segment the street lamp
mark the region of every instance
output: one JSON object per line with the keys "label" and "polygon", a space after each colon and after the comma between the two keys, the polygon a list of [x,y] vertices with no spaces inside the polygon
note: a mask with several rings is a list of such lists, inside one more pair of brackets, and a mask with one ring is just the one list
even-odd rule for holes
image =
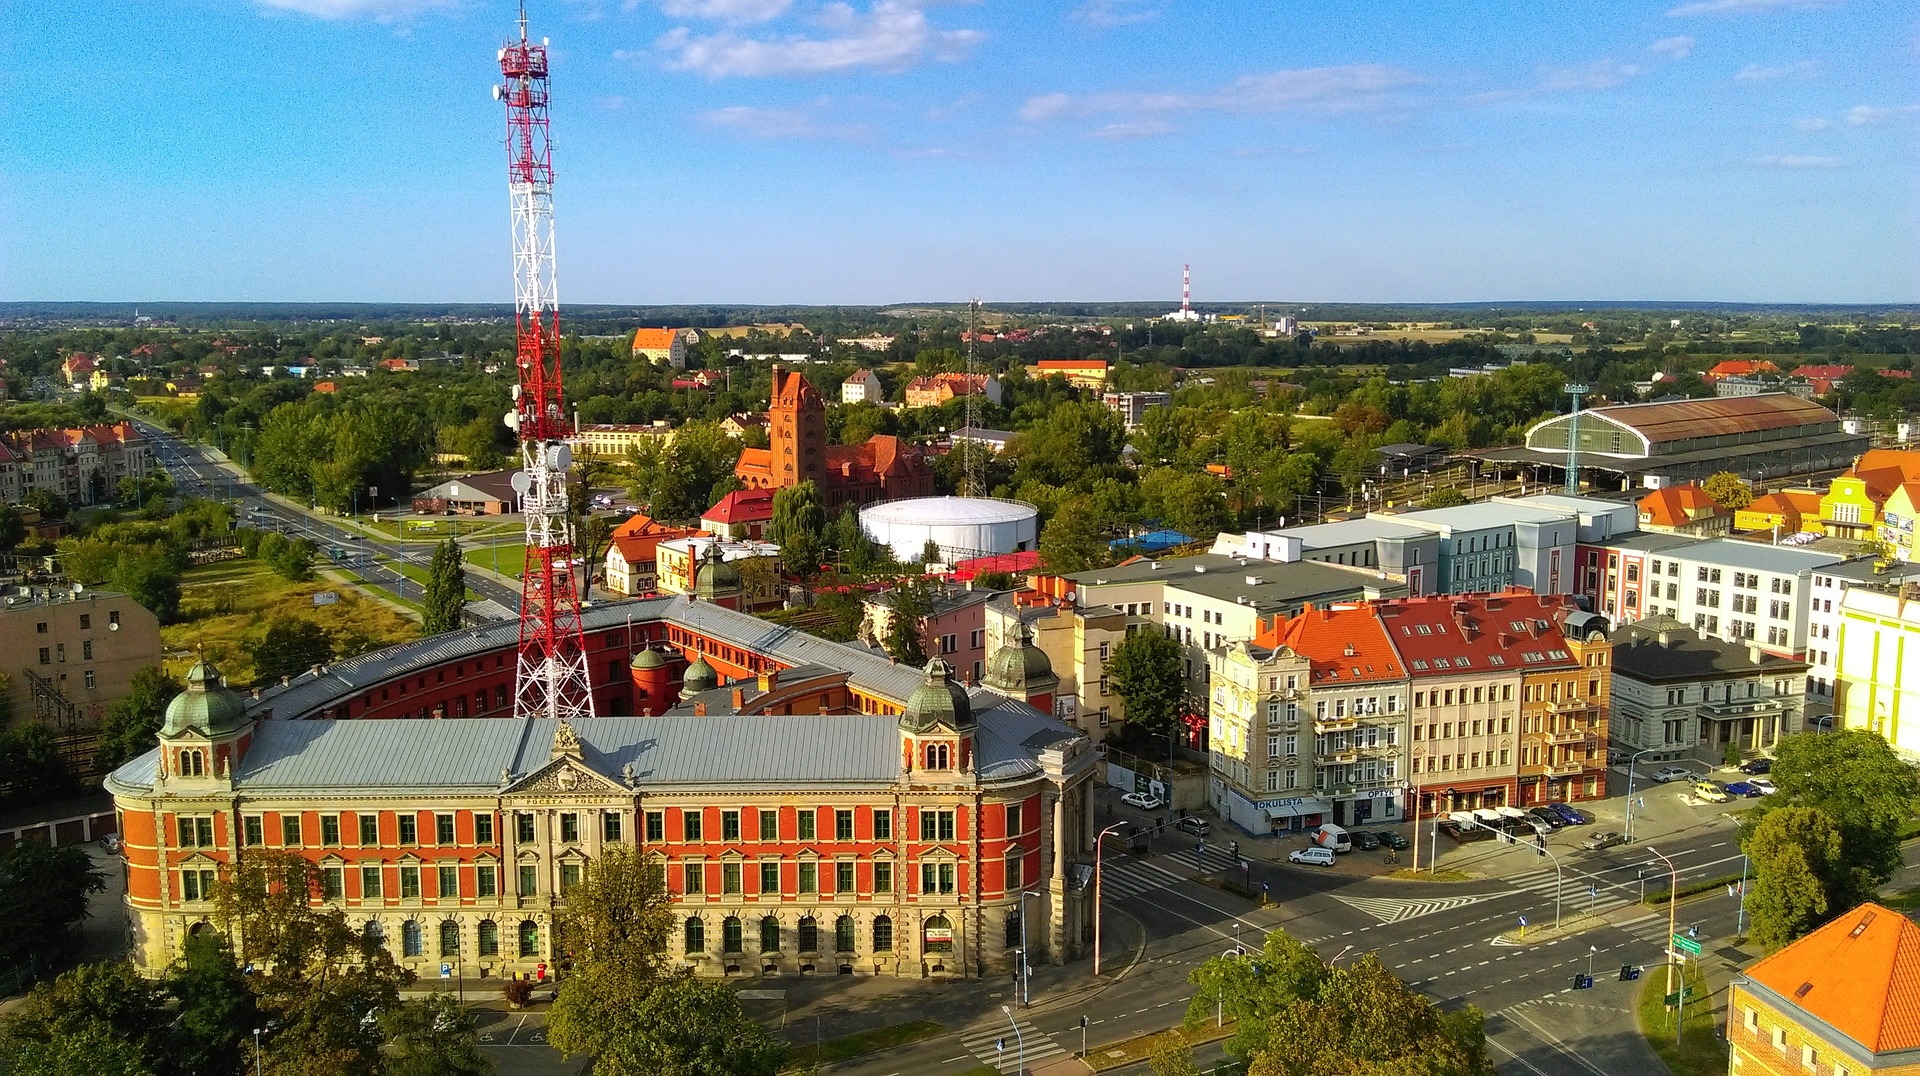
{"label": "street lamp", "polygon": [[260,1040],[262,1032],[261,1028],[256,1027],[253,1031],[253,1035],[255,1048],[255,1064],[256,1076],[260,1076],[262,1063],[261,1059],[260,1044]]}
{"label": "street lamp", "polygon": [[[1667,967],[1667,982],[1665,994],[1672,995],[1674,991],[1674,966],[1677,960],[1676,946],[1674,939],[1677,910],[1677,868],[1671,859],[1649,846],[1646,851],[1668,865],[1670,876],[1670,885],[1668,897],[1669,913],[1669,937],[1666,945]],[[1680,1043],[1681,1023],[1676,1006],[1676,1044]]]}
{"label": "street lamp", "polygon": [[1028,898],[1042,896],[1038,891],[1022,891],[1019,901],[1019,916],[1021,939],[1019,965],[1019,986],[1018,997],[1023,1006],[1030,1005],[1030,961],[1028,943],[1026,907]]}
{"label": "street lamp", "polygon": [[1009,1006],[1003,1004],[1002,1008],[1015,1032],[1018,1051],[1018,1066],[1015,1072],[1024,1074],[1026,1070],[1024,1062],[1024,1044],[1023,1035],[1018,1024],[1013,1015]]}
{"label": "street lamp", "polygon": [[1122,820],[1101,831],[1096,837],[1096,858],[1093,889],[1093,924],[1094,928],[1093,951],[1093,976],[1098,977],[1100,973],[1101,903],[1101,862],[1102,842],[1106,836],[1130,824]]}
{"label": "street lamp", "polygon": [[1623,843],[1631,843],[1631,825],[1633,817],[1633,790],[1635,781],[1637,761],[1641,756],[1665,749],[1660,747],[1643,749],[1634,754],[1630,760],[1629,767],[1629,783],[1627,788],[1626,815],[1623,833]]}

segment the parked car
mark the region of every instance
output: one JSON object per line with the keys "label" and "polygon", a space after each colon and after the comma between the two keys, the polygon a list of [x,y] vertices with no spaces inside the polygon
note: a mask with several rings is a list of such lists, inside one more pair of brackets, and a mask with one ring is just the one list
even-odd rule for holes
{"label": "parked car", "polygon": [[1742,762],[1738,767],[1740,772],[1751,775],[1763,775],[1770,772],[1773,759],[1766,757],[1756,757]]}
{"label": "parked car", "polygon": [[1135,791],[1125,794],[1122,798],[1123,803],[1142,810],[1151,811],[1158,810],[1165,806],[1164,800],[1152,793]]}
{"label": "parked car", "polygon": [[1534,817],[1546,823],[1552,828],[1559,828],[1567,824],[1565,819],[1556,811],[1547,806],[1537,806],[1530,809],[1528,813]]}
{"label": "parked car", "polygon": [[1590,818],[1567,803],[1555,801],[1544,805],[1559,815],[1567,825],[1585,825],[1591,822]]}
{"label": "parked car", "polygon": [[1749,781],[1738,781],[1726,784],[1724,788],[1727,794],[1732,797],[1754,798],[1765,794]]}
{"label": "parked car", "polygon": [[1382,844],[1397,851],[1407,849],[1410,845],[1409,839],[1395,831],[1383,831],[1376,835]]}
{"label": "parked car", "polygon": [[1703,780],[1695,782],[1692,791],[1694,796],[1705,801],[1719,803],[1728,801],[1729,795],[1724,786],[1717,782]]}
{"label": "parked car", "polygon": [[1648,775],[1648,780],[1654,783],[1664,783],[1672,781],[1688,779],[1693,776],[1693,771],[1683,767],[1675,766],[1668,766],[1654,771]]}
{"label": "parked car", "polygon": [[1607,755],[1607,762],[1609,766],[1625,765],[1629,762],[1631,757],[1627,752],[1616,749],[1609,749]]}
{"label": "parked car", "polygon": [[1331,849],[1316,845],[1294,850],[1288,855],[1289,862],[1304,865],[1331,866],[1335,864],[1335,854]]}
{"label": "parked car", "polygon": [[1582,847],[1591,850],[1597,850],[1621,844],[1625,841],[1621,834],[1615,831],[1607,830],[1600,830],[1592,833],[1581,841]]}
{"label": "parked car", "polygon": [[1759,795],[1769,795],[1776,791],[1776,786],[1767,777],[1756,777],[1747,782],[1759,791]]}
{"label": "parked car", "polygon": [[1354,847],[1363,851],[1377,850],[1381,845],[1380,839],[1374,833],[1363,831],[1350,831],[1350,836]]}
{"label": "parked car", "polygon": [[1353,847],[1353,835],[1342,827],[1329,823],[1321,826],[1310,835],[1314,842],[1335,852],[1342,853],[1351,851]]}
{"label": "parked car", "polygon": [[1204,837],[1210,833],[1210,824],[1204,819],[1192,816],[1180,818],[1176,824],[1178,829],[1195,836]]}

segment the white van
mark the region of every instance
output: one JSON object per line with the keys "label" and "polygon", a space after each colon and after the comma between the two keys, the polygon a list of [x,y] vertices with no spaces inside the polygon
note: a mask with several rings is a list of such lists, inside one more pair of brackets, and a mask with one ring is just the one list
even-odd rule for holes
{"label": "white van", "polygon": [[1313,833],[1313,840],[1315,844],[1338,853],[1345,853],[1351,851],[1352,847],[1351,837],[1344,828],[1331,824],[1325,824]]}

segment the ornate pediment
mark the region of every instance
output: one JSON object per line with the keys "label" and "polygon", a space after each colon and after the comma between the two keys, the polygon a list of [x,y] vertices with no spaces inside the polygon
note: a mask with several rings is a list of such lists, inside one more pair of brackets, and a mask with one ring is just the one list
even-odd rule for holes
{"label": "ornate pediment", "polygon": [[577,756],[562,756],[505,788],[502,795],[604,795],[608,793],[631,795],[631,790],[615,779],[598,772],[587,765]]}

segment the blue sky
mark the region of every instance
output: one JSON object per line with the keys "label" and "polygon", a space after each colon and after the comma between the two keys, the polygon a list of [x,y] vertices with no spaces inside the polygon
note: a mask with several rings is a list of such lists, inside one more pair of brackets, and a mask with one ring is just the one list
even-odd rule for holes
{"label": "blue sky", "polygon": [[[1181,263],[1193,264],[1195,300],[1432,301],[1559,299],[1893,302],[1920,300],[1920,23],[1911,4],[1857,0],[1640,0],[1521,2],[1010,0],[535,0],[532,33],[552,38],[559,294],[564,302],[673,303],[1177,299]],[[0,43],[17,73],[0,111],[10,144],[0,159],[0,299],[512,301],[501,110],[488,93],[514,7],[475,0],[15,0],[0,10]]]}

